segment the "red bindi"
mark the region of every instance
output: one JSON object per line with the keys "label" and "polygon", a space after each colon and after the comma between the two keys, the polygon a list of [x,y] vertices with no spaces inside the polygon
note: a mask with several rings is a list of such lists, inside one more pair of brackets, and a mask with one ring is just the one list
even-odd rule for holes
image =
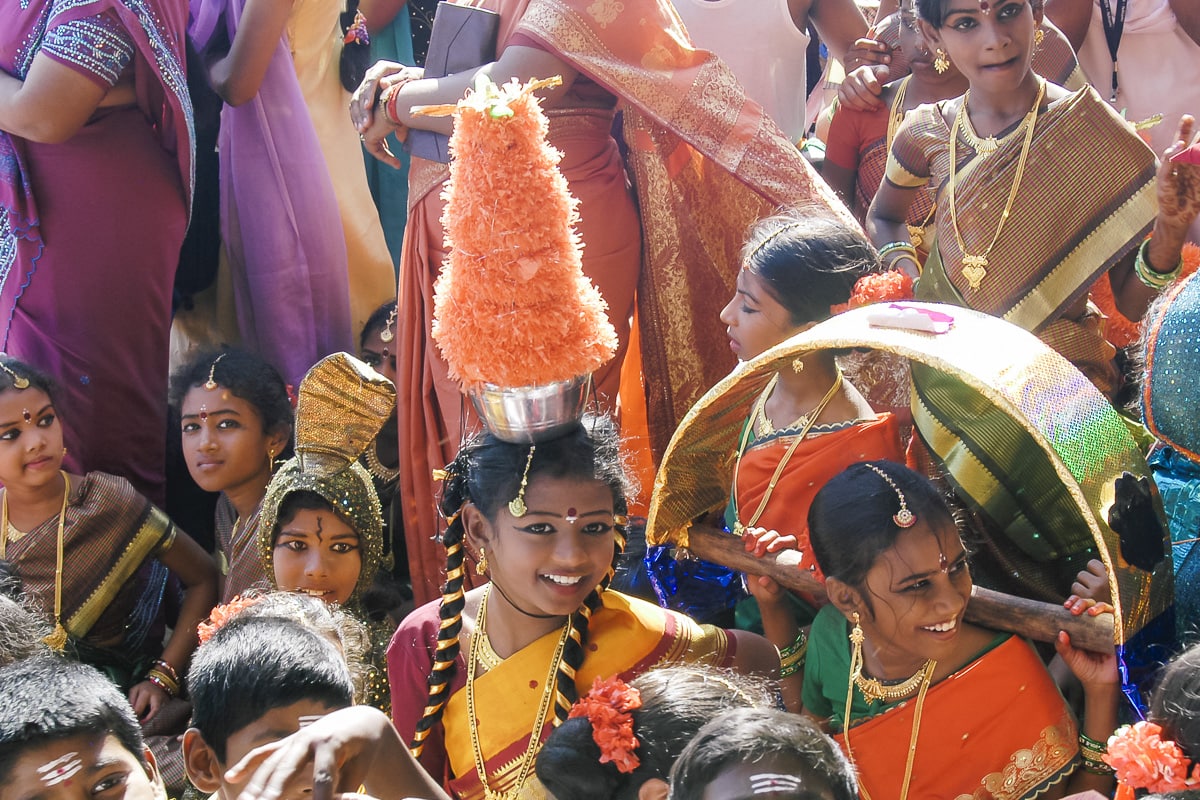
{"label": "red bindi", "polygon": [[32,422],[32,413],[26,408],[22,408],[22,414],[23,420],[27,423]]}
{"label": "red bindi", "polygon": [[208,417],[208,413],[205,405],[201,405],[199,412],[199,419],[202,421],[206,421]]}
{"label": "red bindi", "polygon": [[578,515],[576,507],[571,507],[567,509],[567,514],[565,518],[568,523],[574,523],[578,519]]}

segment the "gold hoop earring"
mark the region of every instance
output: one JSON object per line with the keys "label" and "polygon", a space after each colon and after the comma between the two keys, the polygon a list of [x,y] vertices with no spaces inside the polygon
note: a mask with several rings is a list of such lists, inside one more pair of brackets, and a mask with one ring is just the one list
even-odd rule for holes
{"label": "gold hoop earring", "polygon": [[482,546],[479,552],[479,556],[475,568],[476,574],[482,576],[486,574],[488,568],[488,564],[485,550]]}
{"label": "gold hoop earring", "polygon": [[933,62],[933,67],[938,74],[944,74],[950,69],[950,60],[947,52],[939,46],[935,53],[935,58]]}

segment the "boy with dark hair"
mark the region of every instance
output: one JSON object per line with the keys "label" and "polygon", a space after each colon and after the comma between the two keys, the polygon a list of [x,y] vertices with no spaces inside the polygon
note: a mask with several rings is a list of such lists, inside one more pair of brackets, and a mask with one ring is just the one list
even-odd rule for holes
{"label": "boy with dark hair", "polygon": [[194,710],[191,724],[183,739],[183,753],[189,778],[199,790],[222,800],[235,800],[243,787],[225,781],[225,771],[255,748],[278,741],[328,713],[352,705],[354,688],[344,656],[331,641],[292,619],[246,615],[231,619],[198,649],[187,676]]}
{"label": "boy with dark hair", "polygon": [[0,670],[0,799],[75,800],[98,797],[108,800],[165,800],[166,792],[149,749],[144,745],[141,728],[125,696],[92,667],[47,655],[20,660]]}
{"label": "boy with dark hair", "polygon": [[857,800],[857,787],[852,767],[834,741],[804,717],[779,710],[736,709],[715,717],[702,728],[682,752],[671,771],[670,800],[844,800]]}

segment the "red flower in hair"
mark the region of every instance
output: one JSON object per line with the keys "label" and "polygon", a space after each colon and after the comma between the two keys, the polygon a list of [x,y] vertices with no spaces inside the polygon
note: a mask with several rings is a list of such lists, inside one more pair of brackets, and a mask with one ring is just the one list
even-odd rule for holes
{"label": "red flower in hair", "polygon": [[1200,786],[1200,765],[1193,765],[1176,742],[1162,738],[1162,728],[1157,724],[1141,721],[1131,726],[1127,725],[1117,730],[1109,740],[1103,760],[1114,768],[1119,785],[1131,797],[1133,789],[1147,789],[1154,794],[1186,790]]}
{"label": "red flower in hair", "polygon": [[836,314],[870,304],[882,302],[893,302],[913,299],[913,280],[909,275],[896,269],[885,272],[867,274],[857,280],[848,303],[830,306],[830,314]]}
{"label": "red flower in hair", "polygon": [[285,390],[290,405],[294,410],[297,405],[297,394],[294,385],[290,384],[285,384]]}
{"label": "red flower in hair", "polygon": [[628,685],[617,675],[606,681],[596,678],[589,693],[574,704],[569,713],[569,718],[587,717],[592,727],[594,740],[601,752],[600,763],[613,763],[621,773],[632,773],[641,763],[634,750],[640,745],[633,732],[633,720],[630,712],[642,706],[640,694],[637,689]]}
{"label": "red flower in hair", "polygon": [[258,603],[261,598],[255,597],[244,597],[237,595],[230,602],[215,607],[207,620],[198,624],[199,645],[204,645],[221,628],[234,617],[246,609]]}

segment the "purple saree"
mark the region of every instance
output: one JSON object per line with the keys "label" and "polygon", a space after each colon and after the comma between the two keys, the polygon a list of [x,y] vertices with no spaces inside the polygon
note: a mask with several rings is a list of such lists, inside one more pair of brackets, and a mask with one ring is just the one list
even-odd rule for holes
{"label": "purple saree", "polygon": [[156,503],[163,500],[169,331],[173,277],[188,219],[193,157],[192,111],[184,76],[185,9],[181,0],[27,0],[0,4],[0,69],[24,80],[37,56],[44,55],[104,87],[133,82],[136,104],[100,108],[76,135],[62,144],[40,144],[0,131],[0,348],[47,371],[61,384],[57,402],[64,417],[69,468],[76,472],[99,470],[124,476]]}

